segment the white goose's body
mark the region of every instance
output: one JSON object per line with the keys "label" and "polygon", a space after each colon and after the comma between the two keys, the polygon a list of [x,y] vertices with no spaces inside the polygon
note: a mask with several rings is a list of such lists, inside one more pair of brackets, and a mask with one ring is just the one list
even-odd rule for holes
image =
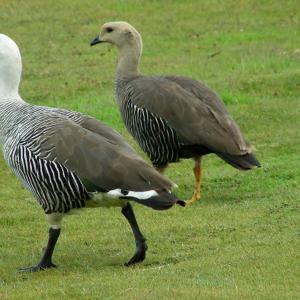
{"label": "white goose's body", "polygon": [[104,124],[93,118],[76,112],[60,109],[31,105],[22,100],[18,93],[18,88],[22,71],[21,57],[17,45],[7,36],[0,34],[0,139],[3,145],[4,156],[9,166],[36,198],[44,210],[50,224],[49,239],[47,248],[41,261],[37,266],[24,269],[24,271],[35,271],[55,266],[50,259],[60,232],[60,224],[64,214],[72,210],[85,207],[114,206],[122,206],[122,212],[128,220],[133,229],[137,244],[137,252],[128,264],[139,262],[145,258],[146,245],[145,240],[138,228],[132,209],[129,203],[130,199],[155,209],[167,209],[179,201],[170,192],[173,184],[142,160],[118,133]]}

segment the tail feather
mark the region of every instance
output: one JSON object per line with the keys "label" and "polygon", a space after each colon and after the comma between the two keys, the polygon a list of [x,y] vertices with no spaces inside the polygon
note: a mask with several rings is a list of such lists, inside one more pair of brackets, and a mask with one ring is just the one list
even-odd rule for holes
{"label": "tail feather", "polygon": [[165,210],[170,208],[175,204],[177,204],[184,207],[186,203],[184,201],[177,199],[173,194],[166,192],[164,192],[160,194],[146,199],[141,199],[133,197],[130,197],[130,199],[138,203],[152,208],[156,210]]}
{"label": "tail feather", "polygon": [[252,153],[248,153],[243,155],[233,155],[225,153],[217,153],[218,156],[231,165],[236,168],[242,170],[249,170],[255,168],[261,167],[260,163]]}

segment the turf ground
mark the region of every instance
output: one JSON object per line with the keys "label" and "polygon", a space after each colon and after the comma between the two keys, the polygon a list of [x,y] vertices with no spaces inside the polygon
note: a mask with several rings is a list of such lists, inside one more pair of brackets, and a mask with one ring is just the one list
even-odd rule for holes
{"label": "turf ground", "polygon": [[[300,299],[299,232],[300,168],[300,5],[298,0],[230,1],[205,0],[191,1],[108,1],[0,0],[0,31],[12,37],[21,49],[24,67],[21,94],[29,103],[73,109],[90,114],[117,129],[140,151],[126,132],[114,101],[113,83],[117,53],[109,44],[90,48],[89,41],[95,37],[102,23],[113,20],[125,20],[133,24],[143,35],[144,45],[141,72],[148,74],[180,74],[202,80],[219,93],[246,136],[255,146],[263,168],[243,174],[213,156],[205,156],[202,200],[195,205],[182,210],[180,206],[165,212],[157,212],[135,204],[135,211],[141,228],[148,239],[149,252],[144,263],[128,269],[122,265],[134,252],[134,241],[129,227],[118,209],[97,209],[64,219],[62,234],[54,254],[54,261],[60,268],[35,274],[21,275],[16,273],[16,268],[34,264],[39,260],[42,248],[47,240],[47,225],[42,211],[28,191],[24,190],[0,158],[0,299],[230,299]],[[193,185],[192,161],[185,161],[170,167],[166,174],[179,185],[177,195],[186,200],[191,196]]]}

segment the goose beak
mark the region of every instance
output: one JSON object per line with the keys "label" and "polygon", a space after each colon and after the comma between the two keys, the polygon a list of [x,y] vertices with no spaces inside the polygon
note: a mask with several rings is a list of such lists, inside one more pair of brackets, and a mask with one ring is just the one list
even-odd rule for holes
{"label": "goose beak", "polygon": [[90,46],[93,46],[99,43],[104,42],[101,38],[102,37],[98,36],[90,42]]}

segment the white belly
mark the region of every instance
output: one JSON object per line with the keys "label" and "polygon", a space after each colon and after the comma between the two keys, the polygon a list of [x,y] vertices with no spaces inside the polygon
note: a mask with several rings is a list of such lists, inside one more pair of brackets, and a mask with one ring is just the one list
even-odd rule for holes
{"label": "white belly", "polygon": [[88,208],[107,207],[124,207],[127,203],[128,201],[125,199],[120,199],[119,197],[105,193],[94,193],[92,194],[91,195],[91,199],[87,200],[86,203],[86,207]]}

